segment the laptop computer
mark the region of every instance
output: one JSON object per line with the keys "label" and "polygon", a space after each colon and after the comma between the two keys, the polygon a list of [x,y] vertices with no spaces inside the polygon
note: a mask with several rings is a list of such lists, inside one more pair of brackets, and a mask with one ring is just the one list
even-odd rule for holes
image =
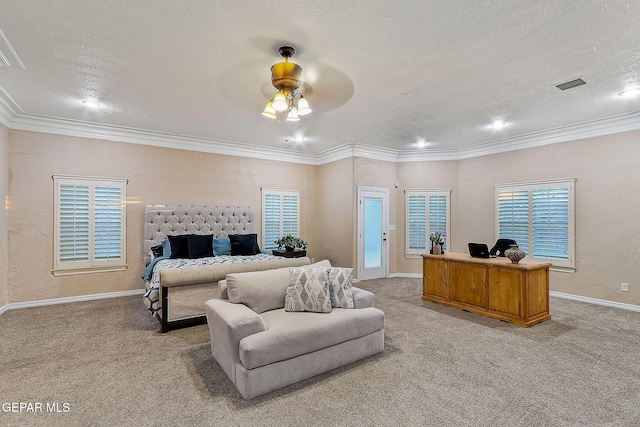
{"label": "laptop computer", "polygon": [[487,245],[483,243],[468,243],[469,253],[471,257],[484,258],[495,258],[495,255],[490,255],[490,253]]}

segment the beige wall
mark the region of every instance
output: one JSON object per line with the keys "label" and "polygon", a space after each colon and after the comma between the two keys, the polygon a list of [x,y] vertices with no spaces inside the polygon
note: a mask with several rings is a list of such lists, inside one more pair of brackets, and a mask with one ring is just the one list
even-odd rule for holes
{"label": "beige wall", "polygon": [[316,260],[329,259],[332,265],[355,268],[355,257],[354,236],[355,230],[354,209],[355,205],[354,180],[353,173],[354,169],[352,157],[323,165],[317,167],[317,180],[318,184],[315,196],[316,202],[316,209],[313,226],[318,234],[318,250],[314,251]]}
{"label": "beige wall", "polygon": [[[335,265],[356,267],[356,186],[389,188],[390,224],[396,225],[396,231],[390,233],[390,273],[421,273],[420,259],[405,257],[404,190],[408,188],[450,188],[452,192],[451,215],[451,251],[465,252],[468,241],[491,242],[495,240],[494,213],[494,184],[565,177],[577,177],[577,273],[552,273],[551,288],[556,291],[633,304],[640,304],[640,279],[638,267],[640,256],[640,180],[636,177],[640,166],[640,132],[631,132],[463,160],[395,163],[359,158],[349,158],[318,166],[296,164],[19,131],[10,131],[0,126],[0,189],[7,196],[9,209],[0,213],[0,246],[4,246],[0,260],[0,304],[18,302],[137,289],[142,289],[142,215],[144,205],[158,203],[231,204],[253,206],[256,211],[256,231],[260,234],[260,187],[298,188],[301,192],[301,236],[310,242],[309,257],[328,259]],[[51,274],[53,213],[51,174],[128,177],[127,271],[100,273],[55,277]],[[630,283],[630,293],[621,293],[620,282]]]}
{"label": "beige wall", "polygon": [[398,203],[396,207],[398,221],[397,228],[398,244],[397,256],[398,258],[397,273],[422,274],[422,258],[413,256],[405,256],[405,237],[406,233],[405,212],[405,199],[404,190],[409,189],[451,189],[451,204],[450,208],[451,220],[451,237],[455,239],[456,235],[458,188],[457,182],[458,178],[458,161],[429,161],[427,162],[410,162],[398,164],[398,174],[399,190]]}
{"label": "beige wall", "polygon": [[5,200],[5,207],[0,210],[0,308],[4,307],[7,302],[7,279],[8,257],[7,232],[7,197],[8,181],[10,177],[9,170],[9,130],[0,123],[0,200]]}
{"label": "beige wall", "polygon": [[[261,187],[300,188],[302,198],[301,235],[305,236],[307,230],[315,224],[315,205],[316,172],[314,166],[129,144],[18,131],[10,131],[9,174],[12,178],[9,184],[11,207],[9,211],[9,242],[8,303],[129,290],[142,288],[143,255],[142,250],[144,205],[164,203],[243,205],[253,206],[256,213],[256,232],[261,235]],[[121,272],[97,273],[55,277],[51,274],[53,243],[53,213],[52,174],[118,177],[127,178],[127,254],[128,270]],[[319,245],[310,238],[310,257]]]}
{"label": "beige wall", "polygon": [[[455,227],[454,250],[463,252],[468,241],[491,242],[495,241],[494,206],[494,184],[569,177],[576,177],[576,273],[551,272],[550,290],[632,304],[640,304],[640,167],[640,130],[612,135],[463,160],[459,163],[459,195],[456,210],[458,214],[452,221]],[[629,293],[620,292],[620,282],[629,282]]]}

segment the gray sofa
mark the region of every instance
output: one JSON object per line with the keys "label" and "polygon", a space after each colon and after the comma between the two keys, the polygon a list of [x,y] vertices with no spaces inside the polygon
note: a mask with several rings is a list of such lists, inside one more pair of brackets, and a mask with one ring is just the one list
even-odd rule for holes
{"label": "gray sofa", "polygon": [[[287,312],[284,308],[289,276],[289,267],[271,270],[228,275],[226,281],[219,282],[222,299],[213,299],[206,302],[206,316],[211,338],[212,355],[246,400],[384,351],[384,313],[373,306],[376,296],[370,292],[352,287],[355,309],[334,308],[328,313],[302,312]],[[330,266],[326,260],[313,266]]]}

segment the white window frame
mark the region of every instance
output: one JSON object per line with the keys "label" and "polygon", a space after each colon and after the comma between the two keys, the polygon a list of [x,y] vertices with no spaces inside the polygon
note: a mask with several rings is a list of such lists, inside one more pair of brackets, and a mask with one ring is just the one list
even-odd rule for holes
{"label": "white window frame", "polygon": [[[112,271],[121,271],[127,269],[126,258],[126,191],[127,179],[117,178],[91,177],[62,175],[53,175],[54,187],[54,239],[53,274],[56,276],[85,273]],[[87,186],[89,195],[88,206],[89,229],[88,234],[88,260],[65,261],[61,259],[61,189],[62,185]],[[115,187],[121,191],[120,204],[120,225],[121,229],[120,242],[120,257],[106,260],[99,260],[95,258],[96,208],[96,187]]]}
{"label": "white window frame", "polygon": [[547,260],[552,263],[551,270],[572,273],[576,271],[575,264],[576,257],[575,250],[575,188],[576,178],[563,178],[561,179],[556,179],[532,181],[513,183],[495,185],[495,233],[496,239],[500,238],[499,211],[499,198],[500,192],[527,191],[529,195],[529,221],[528,225],[529,241],[529,251],[533,251],[534,238],[533,215],[533,190],[568,188],[568,260],[562,260],[534,257],[527,254],[527,257],[538,260]]}
{"label": "white window frame", "polygon": [[[428,201],[430,196],[446,196],[446,221],[445,248],[451,248],[451,217],[450,213],[451,207],[451,189],[405,189],[405,258],[417,258],[430,251],[431,247],[429,236],[431,231],[438,231],[429,229],[429,203]],[[424,196],[426,202],[425,231],[426,229],[425,242],[425,248],[409,248],[410,225],[409,216],[409,200],[411,196]]]}
{"label": "white window frame", "polygon": [[[285,234],[291,234],[297,237],[300,237],[300,220],[301,206],[300,191],[295,189],[269,188],[261,188],[262,196],[262,229],[261,248],[265,250],[270,250],[277,249],[277,246],[274,247],[273,241],[266,243],[267,233],[266,196],[276,196],[280,198],[279,232],[276,238],[282,237]],[[296,197],[296,221],[295,230],[289,229],[285,230],[284,207],[282,202],[285,197]]]}

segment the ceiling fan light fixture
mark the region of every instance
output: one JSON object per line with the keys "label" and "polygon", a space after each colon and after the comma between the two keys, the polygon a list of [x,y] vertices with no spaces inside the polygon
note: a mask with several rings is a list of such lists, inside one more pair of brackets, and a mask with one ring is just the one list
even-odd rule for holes
{"label": "ceiling fan light fixture", "polygon": [[307,99],[302,96],[301,95],[298,101],[297,106],[298,111],[297,112],[299,116],[307,115],[308,114],[312,112],[312,110],[309,105]]}
{"label": "ceiling fan light fixture", "polygon": [[311,88],[303,83],[301,79],[302,69],[299,65],[289,61],[295,52],[295,48],[288,46],[281,46],[278,51],[285,61],[272,65],[271,70],[271,83],[278,91],[271,101],[271,106],[275,112],[273,116],[267,106],[262,114],[268,117],[276,117],[280,122],[284,117],[288,121],[300,121],[299,116],[308,114],[312,112],[307,100],[302,95],[302,93],[310,93]]}
{"label": "ceiling fan light fixture", "polygon": [[298,113],[298,109],[294,106],[292,106],[287,116],[286,120],[289,121],[299,121],[300,119]]}
{"label": "ceiling fan light fixture", "polygon": [[282,112],[288,109],[289,107],[289,103],[287,98],[283,91],[278,91],[274,97],[273,96],[272,105],[273,109],[278,112]]}
{"label": "ceiling fan light fixture", "polygon": [[264,110],[261,114],[266,117],[275,119],[276,117],[276,110],[273,108],[272,101],[269,101],[266,105]]}

